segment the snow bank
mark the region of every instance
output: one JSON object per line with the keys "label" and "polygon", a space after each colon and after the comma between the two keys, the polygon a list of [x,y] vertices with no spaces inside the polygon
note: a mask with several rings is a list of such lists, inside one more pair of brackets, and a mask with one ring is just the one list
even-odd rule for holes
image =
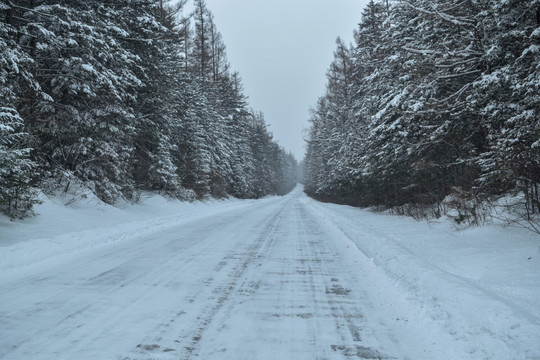
{"label": "snow bank", "polygon": [[39,216],[21,221],[12,221],[0,214],[0,273],[26,267],[62,256],[70,255],[97,247],[109,245],[144,235],[157,229],[174,226],[193,218],[209,216],[234,207],[247,206],[251,201],[243,201],[235,199],[198,201],[193,203],[182,202],[146,192],[137,204],[124,203],[114,206],[103,203],[90,193],[85,193],[81,196],[63,196],[49,197],[41,195],[42,204],[35,207]]}

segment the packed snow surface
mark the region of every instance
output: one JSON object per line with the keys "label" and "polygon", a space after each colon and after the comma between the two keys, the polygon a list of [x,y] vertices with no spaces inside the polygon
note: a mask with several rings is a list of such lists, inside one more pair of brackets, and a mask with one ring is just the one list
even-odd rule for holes
{"label": "packed snow surface", "polygon": [[417,222],[409,218],[377,214],[351,207],[319,203],[305,196],[300,186],[287,196],[244,201],[236,200],[201,202],[190,204],[168,201],[158,196],[148,197],[140,204],[117,209],[89,199],[65,206],[59,198],[45,201],[38,209],[42,216],[19,223],[0,218],[0,359],[235,359],[457,359],[540,359],[540,239],[529,231],[491,226],[456,232],[448,222],[433,223]]}

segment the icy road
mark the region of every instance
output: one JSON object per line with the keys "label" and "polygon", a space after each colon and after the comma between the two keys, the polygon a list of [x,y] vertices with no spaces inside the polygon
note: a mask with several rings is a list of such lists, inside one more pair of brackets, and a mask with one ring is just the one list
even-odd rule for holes
{"label": "icy road", "polygon": [[[514,301],[511,297],[419,258],[384,234],[384,229],[369,228],[359,220],[349,219],[358,228],[334,220],[338,213],[306,197],[299,186],[288,196],[233,203],[211,212],[153,221],[154,227],[119,240],[63,255],[54,260],[8,270],[0,275],[0,359],[32,360],[36,359],[117,360],[140,359],[292,359],[540,359],[540,324],[535,299]],[[360,214],[357,209],[349,209],[354,214]]]}

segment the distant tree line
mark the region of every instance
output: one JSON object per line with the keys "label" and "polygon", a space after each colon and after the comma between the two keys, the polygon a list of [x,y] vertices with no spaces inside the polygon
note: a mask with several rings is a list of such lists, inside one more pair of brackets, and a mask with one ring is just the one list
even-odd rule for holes
{"label": "distant tree line", "polygon": [[113,204],[119,197],[136,200],[141,190],[154,190],[185,199],[231,196],[242,198],[256,198],[271,194],[286,194],[296,183],[296,160],[274,141],[261,114],[250,110],[244,94],[240,76],[230,70],[224,42],[204,1],[195,0],[193,14],[183,15],[187,0],[171,6],[164,0],[11,0],[1,0],[0,9],[0,211],[14,217],[23,217],[31,213],[38,188],[50,191],[69,187],[73,181],[88,187],[103,201]]}
{"label": "distant tree line", "polygon": [[338,39],[333,61],[328,71],[326,93],[318,101],[312,112],[305,163],[305,186],[308,193],[322,199],[364,206],[380,205],[389,208],[407,205],[432,206],[439,212],[442,201],[450,195],[467,200],[470,207],[462,216],[474,216],[475,207],[485,198],[512,193],[521,194],[523,208],[529,217],[540,212],[539,192],[540,174],[540,2],[536,0],[467,0],[458,2],[449,0],[372,0],[363,11],[361,21],[354,34],[355,42],[350,47]]}

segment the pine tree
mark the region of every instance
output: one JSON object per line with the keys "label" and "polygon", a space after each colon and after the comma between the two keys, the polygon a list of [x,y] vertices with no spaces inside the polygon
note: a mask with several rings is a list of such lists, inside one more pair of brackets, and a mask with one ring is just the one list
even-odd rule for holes
{"label": "pine tree", "polygon": [[16,109],[24,100],[25,95],[41,93],[39,87],[34,80],[31,72],[32,60],[16,42],[17,33],[15,28],[10,24],[15,22],[14,15],[14,9],[3,2],[0,2],[0,12],[6,21],[0,23],[0,212],[14,218],[22,218],[32,214],[32,206],[38,202],[36,191],[33,186],[34,174],[37,165],[30,160],[31,144],[31,138],[25,129],[25,125],[23,120]]}
{"label": "pine tree", "polygon": [[30,129],[41,141],[38,151],[43,154],[48,167],[53,173],[72,172],[105,201],[113,202],[119,197],[133,192],[133,183],[129,174],[129,160],[133,148],[132,139],[133,129],[131,122],[134,116],[128,102],[139,80],[130,70],[130,63],[136,60],[136,56],[123,49],[117,39],[129,35],[115,24],[118,14],[115,9],[92,2],[59,2],[53,5],[40,3],[31,11],[25,13],[27,22],[21,31],[27,34],[21,38],[22,45],[30,49],[35,60],[36,79],[43,90],[50,96],[49,100],[37,99],[33,106],[25,108],[22,115],[28,110],[38,109],[38,116]]}
{"label": "pine tree", "polygon": [[540,197],[538,191],[540,180],[540,128],[539,87],[540,71],[538,65],[540,61],[540,1],[511,1],[502,3],[495,1],[490,1],[491,11],[484,13],[483,22],[485,35],[484,47],[488,49],[483,58],[486,70],[481,78],[475,83],[474,110],[483,115],[483,126],[488,135],[485,151],[482,155],[480,163],[482,167],[481,189],[489,194],[501,194],[511,190],[521,191],[525,195],[523,203],[528,219],[540,211]]}
{"label": "pine tree", "polygon": [[253,182],[254,160],[251,153],[249,145],[249,123],[250,113],[247,107],[247,100],[243,92],[243,88],[239,73],[234,73],[230,76],[225,76],[221,78],[218,91],[220,100],[219,107],[219,111],[225,122],[225,129],[232,154],[229,160],[231,173],[227,175],[227,192],[232,195],[238,197],[253,197]]}
{"label": "pine tree", "polygon": [[214,28],[213,21],[213,17],[209,11],[204,0],[195,0],[194,19],[195,23],[194,27],[193,44],[192,52],[190,57],[192,70],[200,79],[208,80],[214,73],[212,67],[212,48],[211,44],[212,36],[212,32]]}
{"label": "pine tree", "polygon": [[26,146],[27,138],[28,134],[23,132],[23,121],[14,109],[8,108],[0,107],[0,212],[5,214],[13,218],[23,218],[33,214],[32,209],[33,205],[38,203],[36,191],[32,186],[33,174],[35,170],[35,164],[30,160],[29,156],[31,149]]}
{"label": "pine tree", "polygon": [[[176,104],[181,101],[181,91],[177,88],[184,80],[181,52],[183,37],[183,29],[178,29],[176,18],[181,14],[185,1],[173,7],[166,4],[162,1],[140,1],[137,6],[126,6],[123,18],[129,19],[123,28],[129,29],[130,37],[123,46],[139,56],[132,67],[134,72],[141,81],[132,104],[135,116],[133,123],[135,129],[134,146],[131,169],[138,188],[150,190],[158,190],[175,196],[182,189],[174,154],[177,150],[179,140],[174,137],[178,134],[180,123]],[[146,21],[141,27],[141,17]]]}

